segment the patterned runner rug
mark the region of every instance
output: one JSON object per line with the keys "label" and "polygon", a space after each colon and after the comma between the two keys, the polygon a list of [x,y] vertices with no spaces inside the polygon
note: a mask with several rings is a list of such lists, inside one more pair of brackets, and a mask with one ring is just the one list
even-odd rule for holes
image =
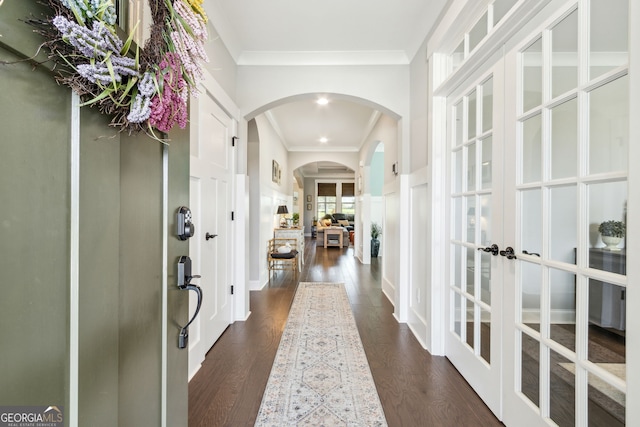
{"label": "patterned runner rug", "polygon": [[258,415],[255,426],[387,426],[386,421],[343,284],[333,283],[315,283],[301,282],[298,287],[273,365]]}

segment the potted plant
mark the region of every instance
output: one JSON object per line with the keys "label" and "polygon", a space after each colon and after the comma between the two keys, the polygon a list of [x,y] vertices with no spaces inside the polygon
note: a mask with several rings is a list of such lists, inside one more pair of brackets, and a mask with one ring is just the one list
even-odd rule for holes
{"label": "potted plant", "polygon": [[379,253],[380,243],[378,238],[382,233],[382,227],[375,222],[371,222],[371,257],[377,257]]}
{"label": "potted plant", "polygon": [[296,226],[300,225],[299,224],[299,213],[293,213],[292,216],[293,225]]}
{"label": "potted plant", "polygon": [[622,239],[625,235],[626,229],[625,223],[621,221],[610,220],[601,223],[598,229],[601,234],[602,240],[608,250],[619,250],[618,245]]}

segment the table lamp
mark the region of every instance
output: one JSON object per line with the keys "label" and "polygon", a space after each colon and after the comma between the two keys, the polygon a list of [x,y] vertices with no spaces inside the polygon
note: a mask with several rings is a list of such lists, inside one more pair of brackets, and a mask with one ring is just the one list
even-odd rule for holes
{"label": "table lamp", "polygon": [[277,214],[280,215],[280,227],[282,228],[286,228],[287,224],[287,219],[286,221],[285,215],[288,214],[288,210],[286,205],[279,205],[277,210]]}

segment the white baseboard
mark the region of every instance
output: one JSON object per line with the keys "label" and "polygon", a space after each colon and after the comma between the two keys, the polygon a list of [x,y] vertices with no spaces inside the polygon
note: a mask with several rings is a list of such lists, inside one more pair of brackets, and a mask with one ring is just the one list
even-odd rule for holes
{"label": "white baseboard", "polygon": [[387,298],[395,308],[395,302],[394,298],[395,292],[395,286],[389,281],[384,277],[382,279],[382,291]]}
{"label": "white baseboard", "polygon": [[263,289],[266,285],[266,283],[261,285],[259,280],[253,280],[249,281],[249,290],[252,291],[259,291]]}
{"label": "white baseboard", "polygon": [[[428,350],[428,345],[427,347],[425,336],[424,338],[423,334],[416,330],[416,327],[414,327],[414,323],[410,322],[407,322],[407,324],[414,336],[418,341],[423,348],[423,349]],[[418,325],[422,328],[426,329],[426,324],[422,324]]]}

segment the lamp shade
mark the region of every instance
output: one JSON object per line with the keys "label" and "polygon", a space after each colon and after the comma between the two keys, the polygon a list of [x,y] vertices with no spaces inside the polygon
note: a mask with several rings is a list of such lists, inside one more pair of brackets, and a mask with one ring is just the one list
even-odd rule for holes
{"label": "lamp shade", "polygon": [[277,214],[288,214],[288,210],[286,205],[280,205],[277,210]]}

